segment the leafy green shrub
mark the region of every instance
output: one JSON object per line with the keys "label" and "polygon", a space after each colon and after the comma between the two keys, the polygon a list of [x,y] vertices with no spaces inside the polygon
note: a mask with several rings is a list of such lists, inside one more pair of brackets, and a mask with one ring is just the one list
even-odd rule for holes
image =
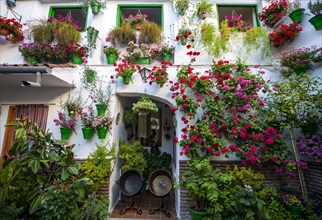
{"label": "leafy green shrub", "polygon": [[139,141],[134,141],[133,145],[125,143],[126,142],[120,142],[120,152],[119,156],[122,160],[122,170],[125,171],[129,169],[134,168],[140,171],[141,172],[143,172],[147,166],[147,164],[144,158],[143,151],[144,153],[144,149],[143,147]]}
{"label": "leafy green shrub", "polygon": [[101,196],[98,196],[95,191],[94,193],[90,194],[84,204],[81,210],[77,219],[88,220],[105,220],[109,215],[108,209],[109,207],[109,199],[105,197]]}

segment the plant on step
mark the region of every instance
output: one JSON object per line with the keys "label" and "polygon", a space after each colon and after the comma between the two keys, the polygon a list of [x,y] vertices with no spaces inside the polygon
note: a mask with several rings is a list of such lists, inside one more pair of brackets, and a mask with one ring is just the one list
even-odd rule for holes
{"label": "plant on step", "polygon": [[14,18],[9,18],[1,16],[0,17],[0,29],[3,29],[7,31],[9,33],[3,33],[1,34],[6,36],[5,37],[6,41],[8,41],[13,44],[23,40],[24,38],[24,36],[22,30],[22,24],[21,24]]}
{"label": "plant on step", "polygon": [[122,163],[121,167],[122,171],[125,171],[129,169],[136,169],[142,172],[146,169],[147,165],[146,160],[145,162],[143,151],[144,153],[144,149],[140,142],[141,141],[136,141],[132,144],[125,143],[124,141],[120,141],[119,145],[120,147],[119,156],[122,160]]}
{"label": "plant on step", "polygon": [[127,45],[130,41],[136,41],[136,34],[135,30],[131,28],[129,24],[123,21],[120,27],[116,27],[112,30],[109,32],[108,37],[113,44]]}
{"label": "plant on step", "polygon": [[153,112],[158,112],[159,110],[156,104],[146,95],[143,95],[138,102],[134,103],[133,102],[132,108],[133,112],[138,113],[141,111],[139,110],[145,110]]}
{"label": "plant on step", "polygon": [[115,147],[108,144],[104,144],[102,143],[96,145],[97,149],[89,155],[85,162],[81,165],[82,170],[86,176],[87,177],[92,180],[94,184],[97,188],[103,184],[106,184],[106,178],[109,182],[109,178],[113,170],[112,165],[116,158],[115,149]]}
{"label": "plant on step", "polygon": [[169,62],[161,62],[161,66],[155,66],[153,67],[151,72],[148,77],[148,79],[151,81],[148,83],[152,84],[152,82],[158,83],[157,84],[161,87],[163,87],[164,84],[167,83],[168,79],[168,75],[167,68],[173,65]]}
{"label": "plant on step", "polygon": [[289,5],[288,1],[286,0],[272,0],[267,6],[263,8],[261,12],[258,13],[258,18],[262,21],[263,21],[265,25],[269,27],[273,27],[286,13],[288,9]]}
{"label": "plant on step", "polygon": [[282,46],[286,43],[292,42],[300,33],[303,30],[300,24],[298,23],[291,23],[290,25],[282,24],[276,28],[275,28],[273,32],[269,33],[269,38],[273,46],[276,47]]}
{"label": "plant on step", "polygon": [[85,199],[87,194],[86,192],[89,183],[79,172],[81,167],[80,163],[75,161],[73,150],[73,146],[65,146],[65,141],[56,141],[51,138],[51,134],[40,129],[38,125],[25,119],[17,119],[16,122],[9,123],[5,126],[15,127],[16,134],[12,147],[4,164],[3,170],[0,173],[0,189],[1,193],[0,204],[1,207],[11,207],[12,205],[17,208],[22,208],[20,217],[37,219],[42,216],[50,219],[57,218],[58,215],[72,217],[81,205],[79,202]]}
{"label": "plant on step", "polygon": [[141,30],[140,28],[139,42],[144,43],[152,43],[159,44],[162,40],[162,30],[160,26],[153,22],[150,21],[143,23]]}

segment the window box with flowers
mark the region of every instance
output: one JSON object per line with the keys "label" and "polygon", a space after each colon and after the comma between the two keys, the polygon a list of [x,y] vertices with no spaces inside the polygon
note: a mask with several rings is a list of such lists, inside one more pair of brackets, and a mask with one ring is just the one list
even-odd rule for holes
{"label": "window box with flowers", "polygon": [[287,1],[288,0],[274,0],[270,2],[268,6],[264,7],[262,11],[259,13],[258,14],[259,19],[264,22],[265,25],[272,28],[276,24],[277,24],[280,19],[284,17],[288,9],[289,5]]}
{"label": "window box with flowers", "polygon": [[282,24],[278,27],[274,29],[274,31],[269,34],[269,38],[273,46],[276,47],[282,46],[286,43],[292,42],[299,34],[303,29],[302,29],[300,24],[298,23],[291,23],[290,25]]}
{"label": "window box with flowers", "polygon": [[89,140],[91,139],[94,132],[93,123],[94,117],[93,113],[94,111],[92,106],[88,106],[87,108],[87,112],[83,111],[81,112],[80,117],[82,124],[82,130],[83,136],[85,140]]}
{"label": "window box with flowers", "polygon": [[116,73],[117,71],[116,78],[121,77],[123,78],[123,83],[125,84],[129,84],[130,81],[132,76],[135,72],[140,70],[140,67],[136,65],[132,62],[127,62],[124,58],[123,60],[122,58],[121,63],[115,64],[117,63],[113,64],[118,68],[115,69]]}
{"label": "window box with flowers", "polygon": [[147,15],[145,14],[143,14],[139,12],[135,16],[131,15],[124,20],[132,27],[130,28],[132,28],[136,30],[140,30],[142,27],[143,23],[147,22],[146,17],[147,19]]}
{"label": "window box with flowers", "polygon": [[106,54],[106,59],[108,64],[114,64],[114,62],[116,62],[119,57],[120,53],[121,52],[117,49],[111,46],[104,46],[104,49],[103,49],[105,56]]}
{"label": "window box with flowers", "polygon": [[22,43],[22,44],[18,46],[18,51],[28,60],[29,64],[31,64],[38,63],[40,58],[41,52],[39,49],[39,44],[35,42],[33,43]]}
{"label": "window box with flowers", "polygon": [[167,67],[172,65],[171,63],[167,62],[161,62],[161,66],[160,67],[154,66],[152,69],[152,71],[148,77],[150,80],[150,85],[153,82],[157,83],[160,87],[164,87],[162,86],[167,82],[168,78],[168,76]]}
{"label": "window box with flowers", "polygon": [[68,140],[73,130],[74,132],[76,128],[76,117],[72,116],[68,119],[66,115],[64,113],[60,112],[58,114],[58,119],[54,119],[54,121],[55,125],[60,127],[61,137],[62,140]]}
{"label": "window box with flowers", "polygon": [[284,67],[279,71],[286,77],[292,75],[294,72],[298,75],[302,73],[306,73],[311,63],[315,61],[316,53],[316,46],[312,46],[311,48],[304,48],[306,47],[301,48],[293,49],[281,52],[280,60],[280,64]]}
{"label": "window box with flowers", "polygon": [[159,53],[161,56],[161,60],[165,62],[170,62],[172,58],[175,48],[174,46],[170,46],[167,44],[163,44],[159,46]]}
{"label": "window box with flowers", "polygon": [[6,41],[7,41],[13,44],[21,41],[25,38],[24,37],[22,30],[22,24],[21,24],[14,18],[8,18],[1,16],[0,17],[0,35],[6,36],[5,37]]}
{"label": "window box with flowers", "polygon": [[93,123],[93,127],[95,127],[98,135],[99,139],[105,139],[108,131],[112,128],[111,127],[113,119],[110,115],[106,114],[104,115],[98,116],[94,116]]}
{"label": "window box with flowers", "polygon": [[312,3],[311,0],[308,4],[308,7],[312,14],[314,15],[309,21],[314,27],[317,31],[322,29],[322,1],[318,0],[316,2]]}
{"label": "window box with flowers", "polygon": [[78,44],[72,44],[68,45],[67,50],[69,53],[71,57],[72,62],[75,64],[82,64],[84,60],[86,60],[88,55],[87,52],[88,52],[88,48],[77,43]]}
{"label": "window box with flowers", "polygon": [[151,61],[152,60],[156,58],[157,54],[157,48],[151,48],[146,44],[142,44],[140,45],[136,44],[132,41],[130,41],[127,48],[126,49],[127,53],[124,55],[123,56],[126,61],[130,63],[132,61],[137,64],[149,64]]}

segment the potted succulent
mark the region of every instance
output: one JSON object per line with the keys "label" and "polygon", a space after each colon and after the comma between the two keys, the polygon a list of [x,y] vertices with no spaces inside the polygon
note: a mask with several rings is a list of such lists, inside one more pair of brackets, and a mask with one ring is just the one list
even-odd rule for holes
{"label": "potted succulent", "polygon": [[76,125],[76,117],[72,116],[68,119],[64,113],[60,112],[58,112],[58,119],[54,119],[54,121],[55,125],[60,127],[61,137],[62,140],[68,140],[73,130],[74,131],[75,131]]}
{"label": "potted succulent", "polygon": [[6,36],[6,41],[8,41],[13,44],[23,40],[24,38],[24,36],[22,30],[22,24],[21,24],[14,18],[8,18],[1,16],[0,17],[0,35]]}
{"label": "potted succulent", "polygon": [[94,111],[92,106],[88,106],[87,108],[87,112],[83,111],[81,112],[80,117],[82,124],[82,130],[83,136],[85,140],[90,140],[92,137],[94,131],[93,124],[94,117],[93,113]]}
{"label": "potted succulent", "polygon": [[161,44],[159,47],[159,53],[161,56],[161,60],[166,62],[170,62],[172,58],[175,48],[174,46],[170,46],[167,44]]}
{"label": "potted succulent", "polygon": [[288,9],[289,5],[287,1],[288,0],[274,0],[270,2],[268,6],[264,7],[260,13],[258,13],[258,18],[262,21],[263,21],[266,26],[270,27],[274,27],[275,24],[283,17],[284,17]]}
{"label": "potted succulent", "polygon": [[188,0],[178,0],[174,1],[175,6],[174,4],[176,11],[177,9],[178,14],[182,16],[185,15],[189,7],[190,1]]}
{"label": "potted succulent", "polygon": [[107,1],[105,0],[84,0],[83,5],[84,9],[87,10],[87,9],[90,5],[93,14],[96,15],[99,13],[102,8],[105,9],[106,7]]}
{"label": "potted succulent", "polygon": [[75,43],[77,44],[70,44],[67,46],[67,50],[69,53],[71,57],[73,63],[76,64],[82,64],[84,59],[86,59],[88,55],[87,52],[88,52],[88,48],[85,46],[79,45],[81,44]]}
{"label": "potted succulent", "polygon": [[197,12],[200,19],[205,20],[208,15],[212,13],[213,9],[212,10],[213,4],[207,2],[207,0],[203,0],[197,4]]}
{"label": "potted succulent", "polygon": [[189,38],[189,36],[193,33],[187,28],[180,28],[178,32],[178,34],[176,38],[177,41],[179,41],[180,39],[181,45],[186,45]]}
{"label": "potted succulent", "polygon": [[18,51],[26,58],[27,58],[29,63],[32,64],[37,63],[39,59],[40,51],[39,52],[39,47],[38,43],[34,42],[35,43],[24,43],[18,46]]}
{"label": "potted succulent", "polygon": [[130,26],[132,28],[136,30],[141,30],[142,26],[146,21],[147,23],[147,15],[145,14],[143,14],[139,12],[135,16],[131,15],[125,19],[125,23],[126,21]]}
{"label": "potted succulent", "polygon": [[98,135],[99,139],[105,139],[107,134],[107,133],[111,127],[113,119],[110,115],[106,114],[98,116],[94,116],[93,123],[93,127],[95,127]]}
{"label": "potted succulent", "polygon": [[299,34],[303,29],[302,29],[300,24],[296,22],[297,23],[291,23],[290,25],[284,24],[282,24],[278,27],[274,29],[275,30],[268,35],[270,36],[268,36],[271,42],[274,47],[278,47],[283,45],[286,43],[293,41]]}
{"label": "potted succulent", "polygon": [[153,22],[150,21],[143,23],[141,28],[140,31],[139,42],[144,43],[152,43],[159,44],[162,40],[162,30],[160,26]]}
{"label": "potted succulent", "polygon": [[308,3],[308,7],[312,14],[314,15],[309,21],[315,28],[317,30],[321,30],[322,28],[322,1],[320,0],[318,0],[313,3],[311,1]]}
{"label": "potted succulent", "polygon": [[119,50],[111,46],[107,47],[109,46],[104,46],[104,50],[103,48],[104,53],[106,56],[107,62],[108,64],[112,64],[119,58],[120,52]]}
{"label": "potted succulent", "polygon": [[118,44],[122,45],[126,45],[131,41],[136,41],[136,35],[135,30],[131,28],[129,24],[125,22],[123,22],[120,27],[115,27],[114,29],[109,32],[108,37],[110,40],[114,45]]}
{"label": "potted succulent", "polygon": [[129,82],[131,79],[133,73],[141,69],[140,68],[140,67],[133,64],[133,62],[127,62],[126,60],[122,59],[121,63],[117,64],[116,63],[114,64],[117,68],[115,69],[116,73],[117,71],[116,78],[121,77],[123,78],[123,83],[125,84],[129,84]]}
{"label": "potted succulent", "polygon": [[303,16],[305,9],[303,8],[301,8],[301,4],[300,0],[294,0],[294,1],[290,3],[289,10],[292,12],[289,15],[289,16],[293,22],[296,22],[301,23],[302,21]]}
{"label": "potted succulent", "polygon": [[156,104],[150,100],[150,98],[146,95],[144,96],[142,96],[139,101],[133,104],[132,107],[133,112],[138,113],[140,114],[138,115],[147,115],[151,112],[158,112],[159,110]]}

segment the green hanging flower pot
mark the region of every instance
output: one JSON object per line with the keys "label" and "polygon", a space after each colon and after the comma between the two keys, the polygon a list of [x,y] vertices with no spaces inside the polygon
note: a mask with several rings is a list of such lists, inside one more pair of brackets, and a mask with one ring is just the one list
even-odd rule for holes
{"label": "green hanging flower pot", "polygon": [[97,112],[98,116],[104,115],[106,110],[106,105],[104,104],[96,104]]}
{"label": "green hanging flower pot", "polygon": [[100,139],[105,139],[107,134],[108,130],[107,128],[96,128],[99,140]]}
{"label": "green hanging flower pot", "polygon": [[72,60],[73,64],[78,64],[78,65],[83,63],[83,61],[81,55],[77,54],[76,54],[72,56]]}
{"label": "green hanging flower pot", "polygon": [[115,61],[116,63],[117,57],[113,55],[112,55],[106,55],[107,63],[110,64],[114,64]]}
{"label": "green hanging flower pot", "polygon": [[150,64],[150,59],[145,57],[141,57],[139,58],[134,58],[133,60],[135,64]]}
{"label": "green hanging flower pot", "polygon": [[38,63],[37,58],[34,56],[28,56],[27,59],[29,64],[33,64]]}
{"label": "green hanging flower pot", "polygon": [[303,16],[305,9],[303,8],[299,8],[301,9],[298,9],[289,14],[289,16],[293,22],[297,22],[300,23],[302,22]]}
{"label": "green hanging flower pot", "polygon": [[172,58],[172,55],[162,55],[161,58],[162,61],[166,62],[170,62]]}
{"label": "green hanging flower pot", "polygon": [[64,140],[68,140],[69,139],[72,132],[72,129],[66,128],[60,128],[61,135],[61,139]]}
{"label": "green hanging flower pot", "polygon": [[100,12],[101,8],[101,6],[102,6],[100,2],[93,0],[95,1],[92,1],[91,5],[91,9],[93,14],[96,15]]}
{"label": "green hanging flower pot", "polygon": [[322,29],[322,14],[318,14],[320,15],[317,15],[311,18],[309,21],[314,27],[317,31]]}
{"label": "green hanging flower pot", "polygon": [[82,128],[82,130],[83,136],[85,140],[90,140],[92,137],[94,130],[93,128]]}
{"label": "green hanging flower pot", "polygon": [[125,84],[129,84],[130,80],[131,80],[131,76],[124,76],[123,79],[123,83]]}

